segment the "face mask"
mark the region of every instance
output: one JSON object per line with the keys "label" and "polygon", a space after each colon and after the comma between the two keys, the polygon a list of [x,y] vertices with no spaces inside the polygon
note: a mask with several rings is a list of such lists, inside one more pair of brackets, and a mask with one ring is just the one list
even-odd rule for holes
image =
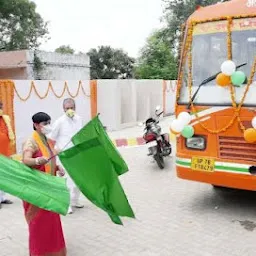
{"label": "face mask", "polygon": [[51,134],[52,129],[51,125],[46,125],[42,127],[41,132],[45,135],[49,134],[50,132]]}
{"label": "face mask", "polygon": [[75,111],[71,109],[69,109],[66,111],[66,115],[71,118],[73,118],[75,114]]}
{"label": "face mask", "polygon": [[0,116],[3,116],[3,111],[4,110],[0,109]]}

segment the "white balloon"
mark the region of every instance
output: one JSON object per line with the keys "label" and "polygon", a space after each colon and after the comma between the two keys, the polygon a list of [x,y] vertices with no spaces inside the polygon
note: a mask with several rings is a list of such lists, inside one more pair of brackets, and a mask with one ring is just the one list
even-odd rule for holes
{"label": "white balloon", "polygon": [[192,118],[190,114],[186,112],[181,112],[178,116],[178,120],[180,120],[184,125],[184,126],[189,124]]}
{"label": "white balloon", "polygon": [[223,73],[228,76],[231,76],[236,70],[236,66],[234,62],[230,60],[227,60],[223,62],[221,66],[221,69],[222,73]]}
{"label": "white balloon", "polygon": [[252,125],[255,130],[256,128],[256,118],[255,116],[252,120]]}
{"label": "white balloon", "polygon": [[171,130],[177,133],[179,133],[183,130],[185,126],[183,122],[180,120],[176,119],[174,120],[173,120],[170,127],[171,127]]}

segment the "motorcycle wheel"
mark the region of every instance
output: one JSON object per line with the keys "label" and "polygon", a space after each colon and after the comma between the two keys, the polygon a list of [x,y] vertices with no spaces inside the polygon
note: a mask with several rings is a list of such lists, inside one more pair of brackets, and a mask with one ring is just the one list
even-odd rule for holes
{"label": "motorcycle wheel", "polygon": [[165,142],[165,146],[166,148],[164,150],[164,156],[169,156],[172,152],[172,148],[170,143],[169,142]]}
{"label": "motorcycle wheel", "polygon": [[164,169],[165,165],[164,163],[164,159],[163,156],[160,155],[159,152],[155,155],[154,154],[154,158],[157,163],[157,164],[160,169]]}

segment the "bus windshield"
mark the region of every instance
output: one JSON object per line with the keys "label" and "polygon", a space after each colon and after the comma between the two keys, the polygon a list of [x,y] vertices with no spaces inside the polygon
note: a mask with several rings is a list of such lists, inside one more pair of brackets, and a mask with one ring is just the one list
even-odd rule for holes
{"label": "bus windshield", "polygon": [[[198,86],[202,81],[220,71],[220,66],[227,58],[227,21],[220,21],[203,24],[199,24],[195,27],[193,35],[192,54],[192,65],[193,93],[195,92]],[[254,59],[256,55],[256,18],[252,18],[248,19],[244,19],[234,20],[234,24],[232,30],[232,59],[236,65],[246,63],[248,64],[238,69],[245,73],[248,79],[250,75]],[[208,104],[231,105],[231,100],[229,90],[224,90],[220,87],[216,85],[215,79],[203,86],[194,101],[195,104]],[[189,102],[188,89],[188,66],[187,63],[183,68],[183,78],[179,101],[178,104],[186,104]],[[240,103],[240,95],[242,95],[244,91],[244,85],[240,88],[236,88],[237,100]],[[250,105],[255,105],[255,100],[251,103],[248,99],[244,102]],[[254,75],[254,81],[256,81],[256,75]]]}

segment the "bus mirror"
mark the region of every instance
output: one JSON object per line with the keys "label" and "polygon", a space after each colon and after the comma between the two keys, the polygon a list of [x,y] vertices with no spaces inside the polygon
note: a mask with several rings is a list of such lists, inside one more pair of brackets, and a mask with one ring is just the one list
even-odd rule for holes
{"label": "bus mirror", "polygon": [[156,107],[156,111],[159,111],[161,108],[161,106],[159,105],[157,106]]}

